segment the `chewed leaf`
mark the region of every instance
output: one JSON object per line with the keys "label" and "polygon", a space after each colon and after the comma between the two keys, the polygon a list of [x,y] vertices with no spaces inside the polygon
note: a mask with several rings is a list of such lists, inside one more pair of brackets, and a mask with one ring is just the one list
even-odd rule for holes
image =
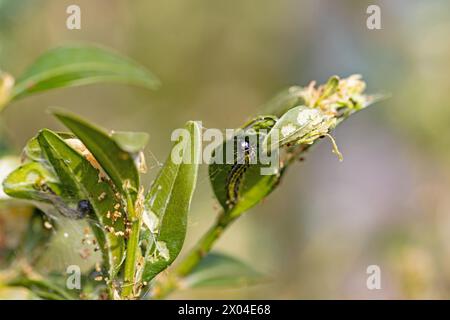
{"label": "chewed leaf", "polygon": [[170,265],[178,255],[184,242],[187,224],[187,218],[191,201],[196,184],[199,160],[201,155],[200,137],[201,133],[199,125],[195,122],[188,122],[185,127],[189,134],[176,143],[173,150],[178,150],[181,158],[181,163],[175,162],[171,154],[167,160],[153,184],[146,198],[143,222],[150,231],[149,246],[145,256],[145,265],[142,277],[144,281],[148,281]]}
{"label": "chewed leaf", "polygon": [[99,170],[97,169],[77,151],[73,149],[61,138],[56,134],[48,130],[42,130],[38,136],[38,141],[46,157],[58,176],[65,189],[69,189],[72,194],[76,194],[80,200],[89,201],[95,215],[93,218],[99,223],[91,223],[91,226],[94,231],[110,277],[117,273],[122,262],[122,258],[124,254],[124,243],[125,217],[121,200],[117,195],[113,187],[110,182],[99,177]]}
{"label": "chewed leaf", "polygon": [[68,46],[55,48],[45,53],[35,61],[27,71],[23,75],[18,78],[12,94],[12,99],[18,99],[36,93],[55,88],[84,85],[101,82],[106,82],[127,83],[153,89],[159,87],[159,80],[147,70],[138,64],[107,49],[94,46],[81,45],[77,46]]}
{"label": "chewed leaf", "polygon": [[130,194],[133,199],[133,203],[136,199],[136,195],[139,188],[139,173],[131,154],[121,148],[115,140],[104,131],[75,115],[60,111],[55,111],[54,114],[65,126],[69,128],[92,154],[114,183],[116,187],[123,194]]}
{"label": "chewed leaf", "polygon": [[61,186],[58,178],[40,162],[30,162],[20,166],[8,175],[6,179],[3,182],[3,188],[5,193],[12,197],[21,199],[42,201],[46,201],[46,199],[42,197],[42,191],[40,191],[41,186],[45,185],[51,188],[55,194],[60,194]]}
{"label": "chewed leaf", "polygon": [[183,279],[183,285],[190,288],[211,287],[232,287],[249,285],[258,283],[264,280],[266,278],[260,273],[247,264],[232,257],[224,254],[211,252],[207,255],[192,271],[187,277]]}
{"label": "chewed leaf", "polygon": [[264,146],[268,146],[269,150],[272,150],[287,144],[293,143],[304,144],[311,144],[314,140],[327,133],[334,126],[335,122],[334,117],[326,114],[319,109],[315,108],[311,108],[304,106],[299,106],[291,109],[282,116],[277,122],[266,137],[263,143]]}

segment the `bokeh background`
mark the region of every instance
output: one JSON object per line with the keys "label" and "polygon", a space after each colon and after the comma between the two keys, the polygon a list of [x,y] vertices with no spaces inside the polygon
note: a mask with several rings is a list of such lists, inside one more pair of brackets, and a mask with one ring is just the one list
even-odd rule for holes
{"label": "bokeh background", "polygon": [[[342,164],[337,161],[328,142],[322,141],[309,153],[305,162],[292,168],[277,191],[232,226],[217,245],[218,249],[237,256],[270,276],[271,282],[245,288],[194,290],[177,293],[171,298],[355,299],[450,298],[450,5],[448,1],[272,0],[219,1],[203,0],[126,1],[112,0],[0,0],[0,68],[17,76],[39,55],[51,47],[72,42],[91,42],[108,46],[138,61],[158,75],[164,85],[156,92],[120,85],[100,85],[57,90],[19,101],[5,110],[2,115],[10,143],[19,152],[27,140],[43,127],[62,128],[45,112],[48,106],[60,106],[76,112],[108,128],[145,131],[151,134],[147,157],[151,170],[145,179],[149,183],[157,170],[149,150],[162,162],[170,151],[170,132],[188,120],[201,120],[206,128],[236,128],[259,110],[260,106],[281,89],[292,84],[307,85],[312,79],[322,83],[331,75],[347,76],[359,72],[368,83],[368,91],[390,93],[392,97],[354,116],[334,132],[345,159]],[[190,247],[214,220],[216,210],[205,167],[203,166],[190,217],[186,248]],[[82,30],[69,30],[65,28],[66,9],[69,4],[79,4],[82,12]],[[366,29],[366,7],[374,3],[381,7],[382,30]],[[382,273],[382,290],[367,290],[366,267],[378,264]],[[0,209],[0,237],[5,245],[15,235],[9,231],[15,220]],[[0,298],[11,298],[21,293],[0,290]],[[53,262],[63,268],[67,260],[61,254]],[[52,262],[47,261],[43,268],[52,269]]]}

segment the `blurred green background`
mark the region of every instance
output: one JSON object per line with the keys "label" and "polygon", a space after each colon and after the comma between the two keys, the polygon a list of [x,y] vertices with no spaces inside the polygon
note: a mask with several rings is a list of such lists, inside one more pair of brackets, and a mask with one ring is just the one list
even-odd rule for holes
{"label": "blurred green background", "polygon": [[[324,299],[450,298],[450,62],[450,5],[449,1],[271,0],[217,1],[205,0],[123,1],[115,0],[0,0],[0,68],[17,76],[39,55],[51,47],[72,42],[91,42],[108,46],[140,62],[160,77],[164,86],[155,93],[127,86],[101,85],[58,90],[22,100],[8,107],[2,115],[11,143],[19,153],[25,142],[43,127],[62,128],[45,112],[48,106],[60,106],[76,112],[110,129],[147,131],[152,136],[146,156],[151,169],[145,179],[149,184],[157,169],[150,151],[162,162],[170,150],[170,133],[188,120],[201,120],[206,128],[232,128],[240,126],[280,89],[293,84],[306,85],[313,79],[323,83],[331,75],[347,76],[359,72],[368,83],[368,92],[389,92],[392,97],[356,115],[339,127],[334,134],[346,160],[342,163],[337,162],[326,140],[308,154],[305,162],[294,167],[276,192],[237,222],[219,242],[218,249],[240,257],[271,277],[271,282],[247,288],[195,290],[176,293],[172,298],[213,298]],[[186,250],[198,239],[215,217],[217,211],[204,165],[190,215]],[[82,30],[66,29],[66,7],[74,3],[81,7]],[[367,290],[366,267],[378,264],[382,273],[382,290]],[[366,9],[371,3],[381,6],[382,30],[368,30]],[[5,231],[10,219],[0,208],[0,245],[11,237]],[[57,257],[55,264],[71,264],[63,257]],[[0,294],[3,299],[16,293]]]}

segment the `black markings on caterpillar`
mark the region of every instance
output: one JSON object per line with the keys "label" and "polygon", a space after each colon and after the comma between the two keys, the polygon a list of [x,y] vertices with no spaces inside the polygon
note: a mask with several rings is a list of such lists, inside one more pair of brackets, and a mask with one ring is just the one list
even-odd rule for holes
{"label": "black markings on caterpillar", "polygon": [[241,161],[237,161],[232,167],[227,177],[226,185],[227,191],[227,203],[230,209],[231,208],[236,205],[239,199],[239,192],[244,179],[243,178],[245,173],[249,167],[250,163],[251,152],[251,148],[249,143],[247,140],[243,140],[241,146],[244,150],[244,163],[241,163]]}
{"label": "black markings on caterpillar", "polygon": [[[256,146],[252,146],[248,137],[244,135],[244,140],[237,137],[233,142],[237,141],[238,146],[243,152],[243,159],[240,159],[241,161],[236,160],[227,176],[226,183],[227,204],[230,209],[238,203],[240,191],[244,181],[244,177],[246,172],[250,166],[251,161],[256,152],[255,150]],[[270,130],[275,125],[277,118],[273,116],[259,116],[246,123],[241,129],[246,133],[250,131],[259,136],[262,130]]]}
{"label": "black markings on caterpillar", "polygon": [[234,164],[227,178],[227,203],[230,208],[237,204],[239,197],[239,192],[243,181],[243,177],[245,173],[249,166],[249,164]]}

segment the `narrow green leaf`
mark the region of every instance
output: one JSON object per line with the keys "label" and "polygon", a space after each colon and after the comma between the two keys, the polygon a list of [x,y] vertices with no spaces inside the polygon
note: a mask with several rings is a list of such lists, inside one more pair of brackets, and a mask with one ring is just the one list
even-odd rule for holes
{"label": "narrow green leaf", "polygon": [[[181,137],[174,147],[171,154],[153,184],[146,198],[143,220],[145,225],[151,232],[150,244],[145,257],[146,262],[143,272],[143,280],[148,281],[170,265],[178,255],[184,242],[187,224],[187,218],[191,201],[196,184],[199,160],[201,155],[200,137],[201,133],[199,126],[196,122],[188,122],[185,127],[187,134]],[[179,151],[182,162],[178,163],[173,159],[172,155],[175,150]]]}
{"label": "narrow green leaf", "polygon": [[[56,134],[48,130],[42,130],[38,136],[38,141],[48,160],[51,164],[65,187],[78,196],[78,200],[85,199],[89,201],[95,213],[94,222],[90,223],[96,235],[99,246],[103,253],[104,261],[106,265],[110,276],[116,274],[122,262],[122,258],[124,253],[124,241],[123,234],[125,227],[124,219],[125,215],[122,209],[117,208],[117,204],[121,204],[121,200],[116,195],[113,187],[108,180],[101,177],[99,170],[93,167],[90,162],[79,153],[73,149],[62,139]],[[110,217],[115,211],[120,212],[121,217],[115,220]],[[98,221],[99,226],[95,221]]]}
{"label": "narrow green leaf", "polygon": [[264,280],[265,277],[259,272],[247,264],[233,257],[220,253],[211,252],[207,255],[192,271],[187,277],[183,279],[183,285],[189,288],[214,287],[229,287],[244,286],[258,283]]}
{"label": "narrow green leaf", "polygon": [[138,64],[107,49],[95,46],[81,45],[76,46],[66,46],[53,49],[45,53],[35,61],[23,75],[18,78],[12,94],[12,99],[18,99],[36,93],[51,89],[73,86],[77,86],[101,82],[106,82],[127,83],[152,89],[156,89],[159,85],[159,80],[147,70]]}
{"label": "narrow green leaf", "polygon": [[55,111],[54,114],[61,122],[75,134],[92,154],[114,183],[123,195],[131,194],[134,203],[139,186],[139,172],[131,155],[120,147],[117,143],[109,134],[75,115],[60,111]]}

